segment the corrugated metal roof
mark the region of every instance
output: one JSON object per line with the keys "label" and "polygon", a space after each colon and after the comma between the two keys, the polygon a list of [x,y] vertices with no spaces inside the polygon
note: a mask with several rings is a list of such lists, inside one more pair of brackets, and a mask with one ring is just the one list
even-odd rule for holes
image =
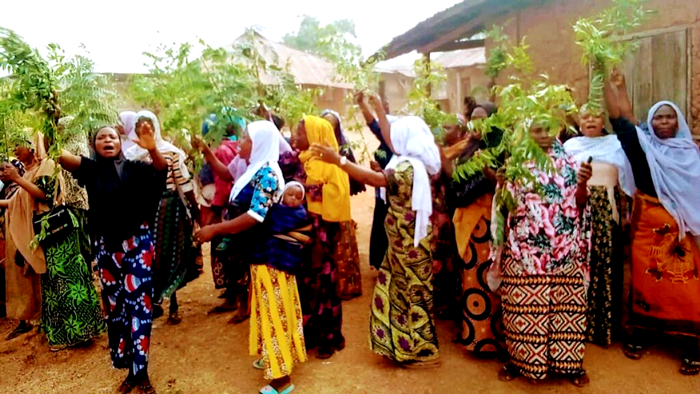
{"label": "corrugated metal roof", "polygon": [[477,48],[441,53],[443,54],[436,56],[435,62],[442,65],[446,69],[481,65],[486,63],[486,57],[485,48],[481,47]]}
{"label": "corrugated metal roof", "polygon": [[[286,69],[293,75],[296,83],[303,85],[312,85],[324,87],[332,87],[346,89],[352,89],[354,85],[339,81],[334,65],[330,62],[317,56],[303,52],[269,40],[258,33],[254,31],[253,42],[255,47],[268,64],[273,64],[281,68]],[[260,76],[263,83],[268,84],[277,84],[278,82],[274,75],[264,74]],[[249,42],[250,39],[245,34],[235,40],[231,47],[234,47],[240,43]]]}

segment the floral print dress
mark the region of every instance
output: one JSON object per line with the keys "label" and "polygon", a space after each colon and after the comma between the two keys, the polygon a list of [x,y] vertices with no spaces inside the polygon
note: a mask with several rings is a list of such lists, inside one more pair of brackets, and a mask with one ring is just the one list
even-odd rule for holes
{"label": "floral print dress", "polygon": [[433,307],[433,263],[430,251],[432,234],[431,229],[418,246],[414,247],[415,214],[411,208],[411,201],[413,182],[413,166],[408,162],[402,162],[394,170],[385,170],[388,185],[387,194],[389,208],[385,223],[385,227],[389,241],[389,247],[382,265],[379,271],[372,299],[370,322],[370,346],[373,351],[401,363],[433,361],[439,357],[437,337],[431,311]]}
{"label": "floral print dress", "polygon": [[505,186],[515,200],[517,207],[510,215],[507,224],[503,263],[502,305],[506,340],[511,363],[524,376],[531,379],[544,379],[549,372],[571,375],[583,374],[583,358],[585,351],[587,301],[589,233],[587,226],[588,207],[582,214],[576,202],[578,164],[565,152],[560,144],[555,142],[549,153],[555,170],[551,174],[539,169],[532,163],[525,164],[536,177],[542,190],[538,190],[531,184],[508,182]]}

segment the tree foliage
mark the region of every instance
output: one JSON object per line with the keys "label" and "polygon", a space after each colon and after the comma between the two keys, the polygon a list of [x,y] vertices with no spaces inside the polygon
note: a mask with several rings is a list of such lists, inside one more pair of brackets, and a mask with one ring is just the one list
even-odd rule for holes
{"label": "tree foliage", "polygon": [[603,101],[603,90],[605,77],[612,68],[621,63],[628,54],[637,48],[634,42],[618,40],[621,36],[638,27],[649,17],[651,11],[644,8],[646,0],[613,0],[613,5],[599,14],[589,18],[581,18],[573,26],[577,43],[583,50],[582,61],[583,65],[590,65],[588,108],[595,113],[602,113]]}
{"label": "tree foliage", "polygon": [[[468,179],[488,167],[496,169],[504,166],[506,179],[515,182],[534,185],[535,189],[542,193],[538,180],[524,164],[532,161],[541,170],[549,172],[553,170],[553,165],[548,155],[531,138],[529,133],[532,126],[542,127],[553,137],[557,136],[561,131],[570,127],[566,119],[577,110],[569,86],[550,84],[546,75],[533,76],[533,64],[527,53],[527,46],[524,39],[517,46],[511,47],[508,43],[507,37],[496,35],[499,51],[492,51],[490,55],[498,57],[488,61],[490,75],[495,78],[503,71],[510,69],[509,84],[504,86],[495,86],[495,95],[498,99],[498,111],[489,118],[470,122],[469,128],[478,132],[485,138],[495,130],[503,130],[503,138],[499,144],[479,151],[466,161],[457,164],[454,174],[455,179]],[[499,244],[503,242],[505,219],[500,211],[502,207],[511,210],[516,208],[514,199],[506,189],[502,188],[496,196],[497,206],[497,231],[495,243]],[[492,30],[491,35],[502,30],[497,28]]]}
{"label": "tree foliage", "polygon": [[355,25],[354,21],[347,19],[337,20],[322,27],[318,19],[304,14],[298,31],[294,34],[288,34],[283,37],[283,43],[293,48],[309,53],[314,54],[336,63],[353,59],[359,58],[362,52],[360,47],[352,42],[350,38],[355,38]]}
{"label": "tree foliage", "polygon": [[442,110],[439,104],[432,96],[432,89],[438,86],[447,79],[444,69],[440,64],[430,61],[425,58],[420,58],[414,64],[414,72],[416,76],[413,82],[412,88],[407,97],[408,101],[404,112],[410,113],[423,118],[433,132],[437,139],[441,139],[444,135],[444,126],[448,124],[456,124],[458,120],[455,114],[451,114]]}

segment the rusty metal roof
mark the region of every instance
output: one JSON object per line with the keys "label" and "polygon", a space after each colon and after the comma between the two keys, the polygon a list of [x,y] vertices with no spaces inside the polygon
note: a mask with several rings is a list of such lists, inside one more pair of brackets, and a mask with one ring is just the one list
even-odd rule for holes
{"label": "rusty metal roof", "polygon": [[467,49],[443,53],[435,58],[435,62],[442,65],[446,69],[482,65],[486,63],[486,56],[484,46],[479,48]]}
{"label": "rusty metal roof", "polygon": [[[238,44],[252,42],[256,49],[268,64],[272,64],[283,69],[287,69],[294,77],[295,83],[303,85],[310,85],[322,87],[331,87],[345,89],[352,89],[354,85],[340,81],[334,65],[330,62],[317,56],[294,49],[287,46],[267,39],[257,32],[252,32],[252,37],[245,34],[236,39],[232,45],[233,48]],[[265,73],[260,76],[263,83],[268,84],[277,84],[279,82],[275,76]]]}
{"label": "rusty metal roof", "polygon": [[516,6],[530,3],[534,0],[465,0],[449,8],[442,11],[422,22],[403,34],[394,38],[390,43],[383,48],[385,59],[390,59],[415,50],[421,52],[435,52],[434,48],[429,48],[431,44],[447,38],[452,42],[475,34],[485,30],[484,19],[500,14],[506,13]]}

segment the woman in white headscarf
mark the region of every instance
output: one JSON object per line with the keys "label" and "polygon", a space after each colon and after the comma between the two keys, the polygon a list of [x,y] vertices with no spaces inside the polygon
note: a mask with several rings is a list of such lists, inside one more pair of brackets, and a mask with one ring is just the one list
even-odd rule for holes
{"label": "woman in white headscarf", "polygon": [[439,355],[434,322],[431,316],[431,310],[433,305],[432,262],[430,255],[432,199],[430,177],[440,171],[441,165],[439,152],[429,128],[423,120],[417,117],[405,117],[390,125],[386,115],[381,113],[378,118],[383,135],[394,155],[384,171],[376,172],[344,160],[334,149],[318,145],[312,146],[312,150],[319,159],[339,166],[353,178],[370,186],[386,188],[385,196],[389,206],[385,226],[389,241],[389,247],[377,278],[372,301],[370,323],[370,341],[372,350],[410,368],[432,367],[439,365]]}
{"label": "woman in white headscarf", "polygon": [[[700,237],[700,194],[697,189],[700,184],[700,150],[692,139],[689,127],[680,109],[670,101],[660,101],[649,110],[647,121],[649,132],[643,131],[621,116],[621,106],[629,103],[619,102],[609,85],[606,97],[612,125],[633,168],[637,189],[632,216],[632,276],[629,325],[633,332],[625,349],[626,356],[633,359],[641,358],[642,349],[636,328],[653,329],[686,337],[688,342],[684,344],[685,353],[680,371],[683,375],[697,375],[700,371],[700,283],[700,255],[698,244]],[[619,89],[625,89],[624,81],[615,81]]]}
{"label": "woman in white headscarf", "polygon": [[116,128],[121,136],[123,148],[122,149],[124,153],[131,148],[137,145],[133,142],[137,137],[135,132],[135,128],[137,119],[137,113],[133,111],[124,111],[119,114],[119,124]]}
{"label": "woman in white headscarf", "polygon": [[[168,164],[168,171],[165,188],[154,219],[153,230],[155,245],[153,288],[154,319],[161,316],[163,311],[160,305],[165,298],[171,298],[168,323],[175,325],[180,323],[176,290],[182,286],[187,274],[188,269],[194,269],[197,252],[193,245],[194,222],[198,216],[198,206],[193,190],[193,185],[185,163],[186,157],[184,152],[172,144],[163,140],[158,119],[151,111],[141,111],[136,114],[134,127],[136,135],[140,135],[145,127],[152,129],[158,150],[163,156]],[[151,161],[149,151],[135,144],[125,152],[126,160],[147,162]]]}
{"label": "woman in white headscarf", "polygon": [[[235,253],[236,265],[250,267],[253,312],[256,318],[251,321],[250,349],[252,355],[262,355],[262,363],[256,362],[256,366],[265,371],[265,378],[271,381],[271,385],[260,390],[264,393],[290,392],[294,389],[289,377],[295,364],[306,360],[302,323],[302,317],[296,280],[294,276],[256,258],[253,246],[264,242],[264,232],[258,231],[265,220],[274,202],[279,200],[286,184],[279,166],[279,132],[274,124],[268,121],[258,121],[248,124],[247,133],[241,137],[239,157],[247,161],[248,165],[244,173],[239,176],[233,186],[230,198],[229,219],[221,223],[203,227],[196,235],[197,242],[203,243],[218,237],[227,236],[232,238],[231,254]],[[247,291],[245,299],[241,299],[239,310],[247,308]]]}
{"label": "woman in white headscarf", "polygon": [[614,322],[620,321],[620,308],[618,291],[622,282],[622,258],[621,229],[622,221],[625,217],[622,203],[626,201],[624,195],[633,197],[636,189],[632,168],[616,136],[608,133],[604,128],[604,114],[595,114],[584,105],[580,111],[579,124],[582,136],[569,139],[564,144],[564,149],[580,164],[592,158],[593,175],[588,183],[592,222],[590,268],[591,284],[588,290],[588,306],[586,336],[588,341],[604,347],[611,346]]}
{"label": "woman in white headscarf", "polygon": [[[239,311],[229,322],[236,324],[245,320],[248,315],[247,299],[248,285],[248,271],[247,266],[238,264],[230,259],[238,259],[227,249],[231,246],[229,237],[217,237],[212,247],[212,271],[216,289],[224,289],[221,296],[223,303],[213,308],[209,313],[214,314]],[[223,163],[217,155],[215,150],[211,148],[201,139],[195,136],[193,140],[193,146],[203,153],[206,162],[211,166],[213,173],[217,175],[220,181],[232,183],[250,176],[248,158],[242,158],[239,153],[228,163]],[[274,136],[273,140],[277,142],[277,150],[279,155],[292,151],[291,147],[279,130]],[[235,203],[232,208],[231,200],[227,198],[228,217],[233,218],[242,213]],[[253,127],[253,131],[261,125],[256,123]],[[239,304],[246,308],[239,308]],[[240,142],[238,144],[240,150]]]}

